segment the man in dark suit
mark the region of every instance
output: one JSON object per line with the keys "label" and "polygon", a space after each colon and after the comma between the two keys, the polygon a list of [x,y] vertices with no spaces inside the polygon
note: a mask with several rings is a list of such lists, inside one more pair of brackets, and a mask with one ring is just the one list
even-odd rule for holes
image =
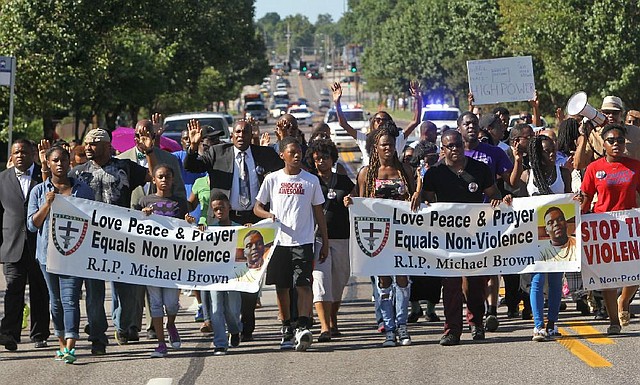
{"label": "man in dark suit", "polygon": [[[188,123],[190,146],[184,164],[185,169],[192,172],[207,172],[210,180],[211,192],[220,191],[229,197],[231,205],[230,219],[234,222],[242,224],[255,223],[261,220],[253,212],[257,194],[266,174],[283,168],[284,164],[275,151],[270,147],[251,145],[252,129],[250,124],[243,120],[236,122],[232,132],[232,143],[225,143],[209,147],[208,151],[198,156],[198,146],[202,138],[202,130],[198,121],[193,120]],[[242,341],[252,341],[255,324],[255,310],[258,293],[242,293],[241,313],[243,326]]]}
{"label": "man in dark suit", "polygon": [[49,326],[50,319],[48,290],[41,269],[35,257],[36,243],[36,234],[27,230],[26,221],[28,197],[31,190],[35,185],[42,182],[41,168],[33,162],[35,150],[31,142],[20,138],[11,145],[11,160],[14,166],[0,173],[0,220],[2,224],[0,251],[0,263],[2,263],[7,286],[4,301],[4,316],[0,324],[0,342],[7,350],[16,350],[20,338],[23,314],[25,290],[28,281],[31,310],[31,326],[30,337],[36,348],[47,347],[47,340],[50,335]]}

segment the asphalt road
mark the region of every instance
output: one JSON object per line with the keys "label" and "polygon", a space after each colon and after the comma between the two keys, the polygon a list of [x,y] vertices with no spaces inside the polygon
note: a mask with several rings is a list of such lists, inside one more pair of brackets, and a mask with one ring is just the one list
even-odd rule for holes
{"label": "asphalt road", "polygon": [[[366,278],[352,281],[345,293],[345,301],[340,316],[340,327],[344,336],[329,343],[314,343],[307,352],[279,352],[279,326],[276,320],[275,294],[271,287],[266,287],[262,295],[263,307],[257,310],[256,340],[231,350],[227,356],[213,356],[211,336],[201,334],[189,308],[194,299],[183,295],[177,324],[182,336],[183,344],[180,350],[171,350],[167,359],[153,359],[149,357],[156,344],[143,337],[140,342],[123,346],[109,345],[107,356],[95,357],[90,355],[90,344],[85,340],[78,342],[78,360],[75,365],[67,365],[53,360],[55,342],[50,338],[51,349],[36,349],[28,342],[28,332],[23,330],[23,342],[16,353],[0,350],[0,384],[211,384],[299,384],[311,381],[317,384],[360,383],[420,383],[455,384],[472,382],[486,384],[498,383],[525,384],[539,383],[594,384],[627,384],[640,382],[635,357],[640,345],[640,325],[635,318],[622,335],[609,338],[605,335],[606,321],[595,321],[576,312],[573,304],[560,314],[559,326],[565,337],[553,341],[538,343],[531,341],[532,321],[506,320],[506,307],[499,308],[500,328],[481,342],[472,341],[469,332],[464,332],[461,346],[442,347],[437,344],[443,328],[443,322],[429,323],[423,320],[409,327],[413,342],[409,347],[381,348],[383,337],[376,332],[370,284]],[[640,309],[636,300],[632,307],[637,313]],[[4,279],[0,279],[0,291],[5,289]],[[439,305],[436,312],[443,318],[442,309]],[[86,322],[83,311],[82,326]],[[111,309],[107,298],[106,309]],[[111,327],[108,335],[114,335]]]}

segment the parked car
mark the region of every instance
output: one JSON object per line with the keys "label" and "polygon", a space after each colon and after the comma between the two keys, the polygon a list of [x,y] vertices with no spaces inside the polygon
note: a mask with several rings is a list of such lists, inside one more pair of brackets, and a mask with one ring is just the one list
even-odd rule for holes
{"label": "parked car", "polygon": [[260,102],[249,102],[251,103],[246,103],[244,107],[244,111],[245,117],[250,117],[256,120],[260,120],[267,124],[268,122],[268,117],[269,113],[264,103]]}
{"label": "parked car", "polygon": [[162,135],[172,139],[181,144],[181,132],[187,129],[187,123],[192,119],[198,120],[201,126],[207,125],[212,127],[216,130],[221,130],[224,134],[220,137],[221,141],[228,141],[230,137],[229,123],[225,115],[226,114],[210,112],[196,112],[192,113],[183,113],[171,115],[165,118],[164,123],[164,131]]}
{"label": "parked car", "polygon": [[290,107],[287,113],[294,116],[298,122],[298,126],[306,125],[311,126],[313,125],[312,118],[313,114],[307,107],[303,105],[304,106],[294,106]]}

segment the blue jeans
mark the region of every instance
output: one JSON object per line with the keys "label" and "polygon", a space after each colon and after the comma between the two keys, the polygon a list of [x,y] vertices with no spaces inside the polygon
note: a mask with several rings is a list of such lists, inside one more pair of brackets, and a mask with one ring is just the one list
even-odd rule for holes
{"label": "blue jeans", "polygon": [[[411,282],[409,281],[406,287],[402,287],[397,284],[396,277],[393,277],[393,281],[390,287],[386,288],[381,288],[379,284],[377,286],[380,304],[380,309],[386,332],[394,332],[399,325],[407,325],[409,299]],[[395,304],[394,301],[394,295],[395,297]]]}
{"label": "blue jeans", "polygon": [[200,293],[202,310],[204,321],[211,321],[211,296],[210,291],[205,290],[201,290]]}
{"label": "blue jeans", "polygon": [[51,317],[54,327],[54,335],[65,339],[79,339],[80,309],[79,304],[82,286],[82,278],[46,272],[46,266],[41,264],[40,266],[47,284],[50,300],[50,307]]}
{"label": "blue jeans", "polygon": [[554,272],[552,273],[533,273],[531,276],[530,299],[535,327],[540,329],[544,328],[544,291],[545,277],[548,277],[548,320],[557,323],[562,293],[562,282],[563,272]]}
{"label": "blue jeans", "polygon": [[112,318],[115,330],[126,335],[131,327],[138,328],[138,321],[141,317],[142,310],[144,306],[144,294],[145,286],[118,282],[111,282],[112,294]]}
{"label": "blue jeans", "polygon": [[106,331],[108,327],[104,305],[105,303],[105,281],[94,279],[84,279],[84,281],[86,292],[86,311],[90,329],[90,334],[88,340],[94,343],[99,343],[105,346],[108,345],[108,339],[106,335]]}
{"label": "blue jeans", "polygon": [[239,334],[242,330],[242,325],[240,321],[241,301],[241,297],[240,292],[234,291],[211,291],[211,321],[214,334],[214,347],[219,348],[228,348],[227,329],[230,334]]}
{"label": "blue jeans", "polygon": [[382,314],[380,308],[380,298],[377,286],[377,281],[376,277],[371,276],[371,282],[374,300],[374,306],[376,319],[376,323],[378,324],[383,321]]}

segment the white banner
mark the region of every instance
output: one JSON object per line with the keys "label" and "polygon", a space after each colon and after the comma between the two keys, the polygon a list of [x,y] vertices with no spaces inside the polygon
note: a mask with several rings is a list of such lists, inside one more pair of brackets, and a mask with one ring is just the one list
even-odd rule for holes
{"label": "white banner", "polygon": [[279,228],[279,222],[263,221],[251,227],[210,227],[204,232],[182,220],[156,215],[146,216],[141,212],[83,199],[57,195],[51,210],[51,226],[47,254],[47,270],[54,273],[112,281],[162,287],[174,287],[210,290],[234,290],[246,292],[258,292],[273,250],[273,243]]}
{"label": "white banner", "polygon": [[423,205],[417,213],[411,212],[409,202],[366,198],[354,198],[354,204],[350,206],[351,238],[350,248],[353,276],[388,275],[467,276],[580,270],[580,239],[575,237],[575,229],[580,226],[579,206],[570,193],[514,199],[512,207],[502,204],[494,210],[489,204],[436,203],[428,206]]}
{"label": "white banner", "polygon": [[474,96],[474,103],[477,105],[531,100],[534,98],[535,82],[531,56],[524,56],[522,57],[512,57],[482,60],[473,60],[467,61],[469,88]]}
{"label": "white banner", "polygon": [[640,209],[635,209],[599,214],[587,214],[582,216],[581,235],[583,243],[582,274],[585,289],[591,290],[607,288],[615,288],[640,284],[640,245],[638,240],[640,236]]}

